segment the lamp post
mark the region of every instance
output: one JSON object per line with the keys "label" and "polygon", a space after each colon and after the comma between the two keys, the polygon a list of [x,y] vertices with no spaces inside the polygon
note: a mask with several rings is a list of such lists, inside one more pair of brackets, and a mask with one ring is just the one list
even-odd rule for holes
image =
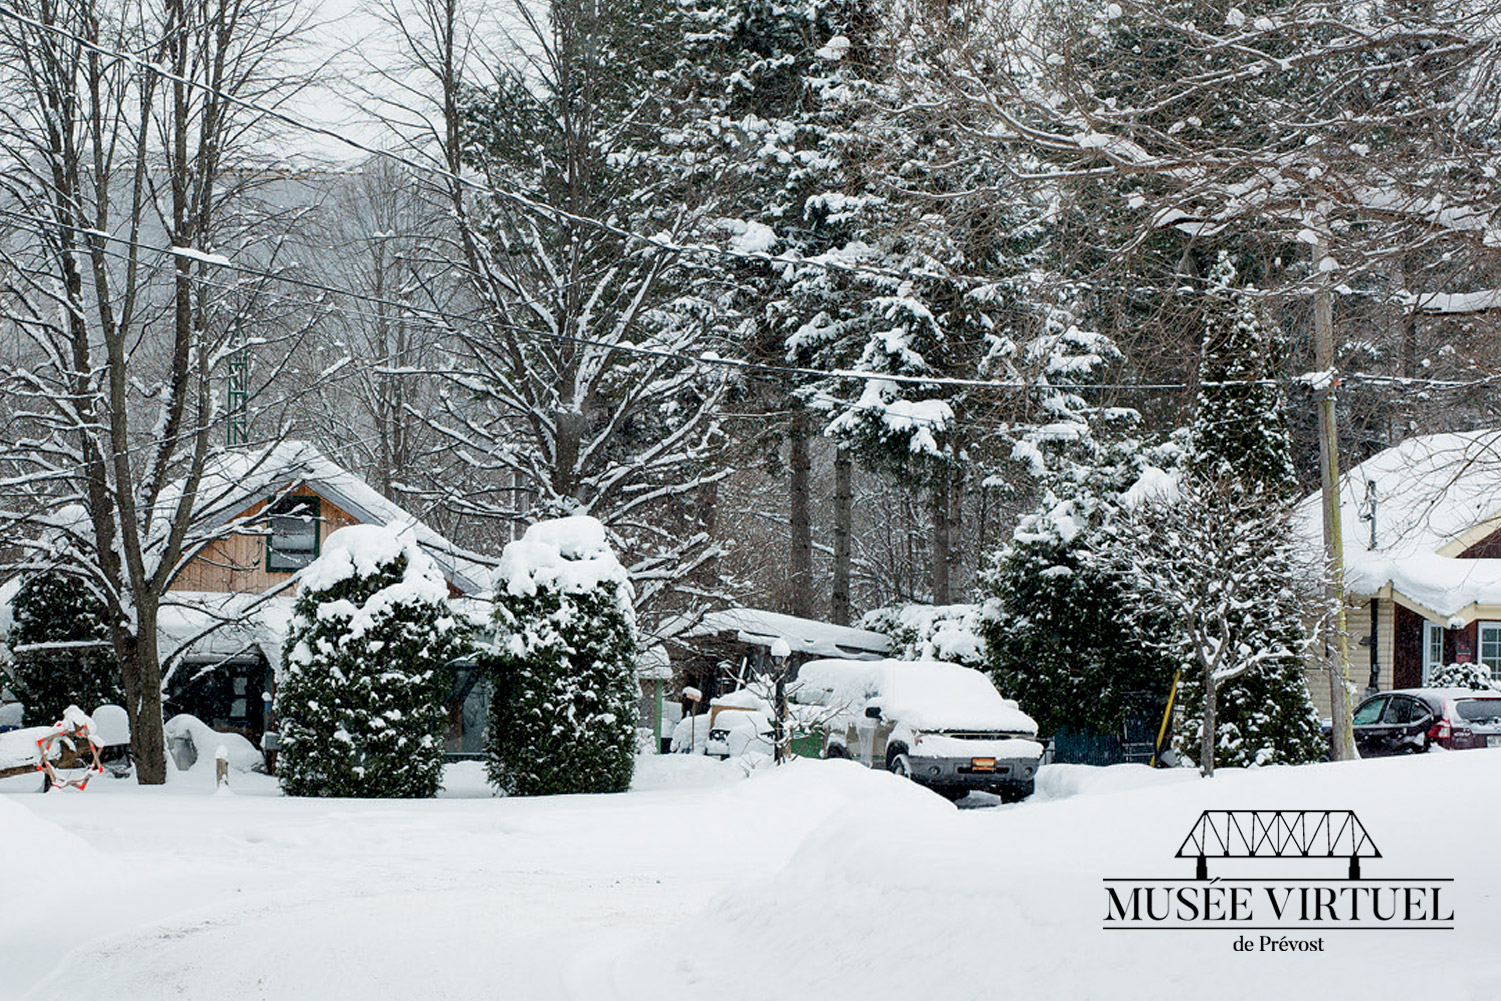
{"label": "lamp post", "polygon": [[774,763],[780,764],[786,759],[787,731],[787,705],[785,687],[787,662],[792,650],[786,639],[778,637],[771,645],[770,650],[775,676],[775,694]]}

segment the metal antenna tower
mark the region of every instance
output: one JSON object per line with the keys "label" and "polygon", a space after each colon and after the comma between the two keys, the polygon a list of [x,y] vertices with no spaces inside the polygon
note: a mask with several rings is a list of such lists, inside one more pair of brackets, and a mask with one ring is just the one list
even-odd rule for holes
{"label": "metal antenna tower", "polygon": [[229,447],[248,445],[249,347],[242,324],[236,319],[231,338],[236,343],[228,359],[228,376],[226,442]]}

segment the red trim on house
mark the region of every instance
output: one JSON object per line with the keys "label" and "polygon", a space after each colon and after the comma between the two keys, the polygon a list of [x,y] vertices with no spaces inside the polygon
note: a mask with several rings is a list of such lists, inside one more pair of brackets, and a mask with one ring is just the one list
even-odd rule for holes
{"label": "red trim on house", "polygon": [[1472,663],[1478,661],[1478,622],[1472,622],[1461,630],[1445,630],[1444,651],[1445,663]]}
{"label": "red trim on house", "polygon": [[[1424,651],[1424,618],[1406,607],[1395,605],[1393,664],[1393,687],[1399,689],[1420,687],[1422,683],[1422,670]],[[1445,629],[1443,635],[1443,663],[1470,663],[1478,661],[1478,622],[1473,622],[1460,629]]]}

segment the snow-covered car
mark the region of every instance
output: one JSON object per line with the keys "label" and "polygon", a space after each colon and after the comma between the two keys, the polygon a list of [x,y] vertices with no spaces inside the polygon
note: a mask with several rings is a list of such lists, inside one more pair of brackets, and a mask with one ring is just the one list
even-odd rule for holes
{"label": "snow-covered car", "polygon": [[722,758],[739,757],[748,753],[772,754],[774,750],[774,729],[766,714],[758,710],[746,710],[735,708],[721,708],[713,715],[704,753]]}
{"label": "snow-covered car", "polygon": [[680,754],[705,753],[710,726],[708,713],[684,717],[674,726],[669,747],[671,753]]}
{"label": "snow-covered car", "polygon": [[1036,740],[1037,724],[1012,701],[1001,697],[987,677],[974,669],[937,661],[862,661],[831,659],[806,662],[800,669],[791,697],[801,704],[825,707],[823,757],[849,758],[902,775],[955,800],[974,790],[990,791],[1011,803],[1031,795],[1044,747]]}
{"label": "snow-covered car", "polygon": [[1361,702],[1353,714],[1354,733],[1357,748],[1362,758],[1424,752],[1433,746],[1454,750],[1501,746],[1501,692],[1460,689],[1407,689],[1376,694]]}

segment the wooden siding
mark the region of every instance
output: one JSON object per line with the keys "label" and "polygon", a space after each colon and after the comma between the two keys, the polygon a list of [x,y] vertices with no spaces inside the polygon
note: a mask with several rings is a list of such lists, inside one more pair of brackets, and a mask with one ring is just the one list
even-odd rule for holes
{"label": "wooden siding", "polygon": [[[271,572],[266,570],[266,537],[261,535],[235,534],[212,544],[183,568],[169,587],[174,590],[228,593],[261,593],[284,582],[291,576],[291,572]],[[319,532],[320,545],[336,529],[360,523],[357,519],[307,486],[303,485],[290,492],[292,496],[319,497],[321,514]],[[246,509],[238,517],[253,517],[265,509],[266,501],[260,501]]]}

